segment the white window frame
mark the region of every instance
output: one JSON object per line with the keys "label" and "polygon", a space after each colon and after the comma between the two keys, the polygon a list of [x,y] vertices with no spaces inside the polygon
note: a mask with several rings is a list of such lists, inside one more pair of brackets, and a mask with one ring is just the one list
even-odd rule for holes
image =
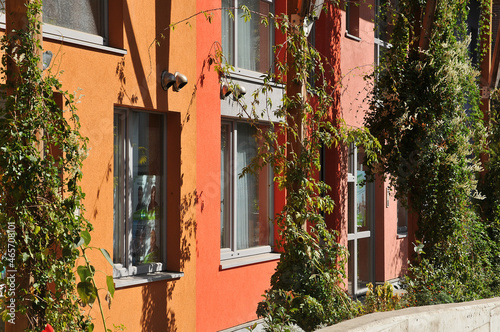
{"label": "white window frame", "polygon": [[120,117],[122,131],[120,134],[123,140],[121,144],[124,148],[123,155],[123,160],[120,161],[124,167],[122,174],[118,179],[123,185],[123,192],[119,193],[122,203],[124,220],[125,226],[119,236],[120,251],[124,258],[124,262],[114,264],[113,273],[113,278],[118,278],[149,273],[165,271],[167,254],[166,245],[167,241],[166,236],[167,222],[166,203],[163,207],[164,211],[161,215],[160,223],[162,224],[160,238],[162,261],[136,266],[132,265],[132,253],[130,248],[132,241],[132,224],[133,208],[132,197],[133,193],[130,187],[133,187],[132,172],[134,165],[131,156],[133,149],[130,138],[128,119],[131,112],[148,113],[163,116],[163,162],[162,173],[163,171],[161,191],[162,190],[160,197],[165,201],[166,192],[167,158],[166,154],[167,130],[167,118],[165,114],[143,110],[123,108],[115,108],[114,115],[119,115]]}
{"label": "white window frame", "polygon": [[[351,200],[348,199],[348,210],[354,211],[348,220],[348,244],[353,243],[353,252],[348,253],[353,256],[353,276],[349,275],[348,277],[351,288],[349,290],[354,297],[365,294],[369,288],[365,287],[359,287],[358,284],[358,240],[370,239],[370,255],[369,260],[371,265],[370,274],[370,281],[374,282],[374,242],[375,204],[373,183],[366,183],[367,195],[370,195],[373,203],[370,210],[368,212],[371,218],[370,223],[370,230],[358,231],[357,228],[357,189],[358,185],[357,178],[357,172],[358,154],[356,145],[354,143],[349,146],[348,153],[348,168],[351,172],[348,171],[348,187],[353,185],[353,192],[354,194]],[[352,232],[349,232],[349,224],[352,228]]]}
{"label": "white window frame", "polygon": [[[257,79],[262,79],[262,73],[239,67],[237,62],[238,56],[238,52],[237,48],[238,42],[238,19],[242,14],[238,8],[239,4],[239,0],[232,0],[235,8],[237,8],[233,11],[234,17],[233,26],[234,26],[232,46],[233,46],[233,50],[234,64],[229,64],[234,66],[234,71],[231,73],[233,74],[241,75],[243,77]],[[270,37],[269,54],[270,66],[269,70],[274,72],[274,57],[273,48],[275,41],[275,37],[273,25],[269,22]],[[265,2],[270,4],[270,12],[273,13],[275,12],[275,7],[274,0],[255,0],[253,1]],[[255,13],[252,13],[252,20],[254,17]],[[227,13],[223,13],[223,15],[227,15]]]}
{"label": "white window frame", "polygon": [[[230,153],[229,157],[231,170],[232,177],[229,184],[230,188],[230,197],[231,199],[229,203],[230,223],[230,243],[229,248],[221,248],[221,261],[225,260],[256,255],[269,253],[273,252],[274,244],[255,247],[244,249],[237,249],[237,229],[236,224],[237,214],[235,201],[237,201],[237,189],[235,185],[238,176],[237,171],[237,164],[235,161],[235,157],[237,154],[237,147],[235,143],[237,140],[237,130],[236,126],[238,122],[246,122],[228,118],[222,118],[221,125],[230,125],[229,137]],[[267,198],[268,200],[270,217],[274,215],[274,186],[272,173],[270,173],[270,180],[269,184],[272,189]],[[272,219],[272,226],[270,232],[274,242],[274,219]]]}

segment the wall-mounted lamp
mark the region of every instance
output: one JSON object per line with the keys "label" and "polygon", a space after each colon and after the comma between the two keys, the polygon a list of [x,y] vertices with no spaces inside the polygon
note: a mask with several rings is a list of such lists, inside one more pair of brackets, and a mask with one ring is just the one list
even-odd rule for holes
{"label": "wall-mounted lamp", "polygon": [[222,82],[220,86],[220,99],[224,100],[225,98],[231,94],[231,90],[229,88],[228,84],[226,82]]}
{"label": "wall-mounted lamp", "polygon": [[234,100],[238,100],[238,99],[246,94],[246,89],[244,87],[237,85],[236,85],[234,90],[233,92],[233,96]]}
{"label": "wall-mounted lamp", "polygon": [[50,65],[53,55],[54,54],[50,51],[44,51],[42,57],[42,66],[43,64],[42,70],[43,70],[47,69]]}
{"label": "wall-mounted lamp", "polygon": [[188,83],[187,77],[184,75],[178,72],[176,72],[173,74],[166,71],[163,71],[161,75],[161,84],[162,88],[166,91],[169,87],[173,86],[173,91],[177,92]]}

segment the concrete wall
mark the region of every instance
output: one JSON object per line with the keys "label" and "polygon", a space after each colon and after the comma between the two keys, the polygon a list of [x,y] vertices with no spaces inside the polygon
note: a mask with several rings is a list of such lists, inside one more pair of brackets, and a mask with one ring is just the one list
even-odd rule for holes
{"label": "concrete wall", "polygon": [[456,331],[479,331],[483,332],[492,331],[500,331],[500,298],[494,298],[469,302],[410,308],[395,311],[369,314],[358,318],[343,322],[333,326],[318,330],[324,332],[367,331],[374,332],[382,331],[387,332],[410,332],[431,331],[435,332]]}

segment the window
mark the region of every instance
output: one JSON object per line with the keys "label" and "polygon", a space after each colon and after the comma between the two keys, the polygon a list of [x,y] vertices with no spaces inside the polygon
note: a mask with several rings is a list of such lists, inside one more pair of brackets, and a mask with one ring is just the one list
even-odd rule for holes
{"label": "window", "polygon": [[96,44],[105,44],[107,36],[107,0],[43,0],[43,14],[44,30],[47,34],[70,39],[84,40]]}
{"label": "window", "polygon": [[407,208],[403,206],[399,200],[398,199],[397,206],[397,232],[399,236],[403,236],[407,235],[408,231],[408,212]]}
{"label": "window", "polygon": [[374,40],[375,52],[375,65],[380,65],[380,60],[384,55],[384,54],[391,46],[389,42],[389,38],[392,31],[392,26],[390,23],[389,25],[391,13],[394,10],[392,6],[396,1],[381,0],[377,0],[375,8],[375,36]]}
{"label": "window", "polygon": [[223,120],[221,127],[221,221],[220,225],[221,237],[221,259],[227,259],[271,252],[273,244],[273,175],[270,167],[265,167],[257,174],[250,174],[240,177],[242,171],[256,155],[258,146],[255,137],[256,129],[246,122]]}
{"label": "window", "polygon": [[359,39],[359,27],[360,9],[360,5],[359,0],[347,0],[346,7],[346,32],[347,36],[352,37],[356,37],[356,39]]}
{"label": "window", "polygon": [[134,111],[126,109],[116,109],[114,117],[114,221],[113,246],[114,276],[118,277],[143,273],[161,271],[165,265],[166,251],[165,243],[166,239],[166,176],[165,144],[166,140],[166,117],[162,114],[158,113]]}
{"label": "window", "polygon": [[[107,19],[108,11],[108,0],[43,0],[43,12],[42,19],[44,24],[43,29],[44,37],[71,42],[81,43],[93,45],[107,45],[108,23]],[[4,27],[5,21],[5,0],[0,0],[0,22]]]}
{"label": "window", "polygon": [[363,164],[364,156],[363,150],[352,144],[349,149],[348,172],[348,248],[349,252],[348,269],[348,283],[349,293],[355,296],[365,293],[367,283],[372,282],[374,278],[373,267],[374,251],[372,237],[372,229],[374,221],[374,186],[372,182],[366,182],[365,167]]}
{"label": "window", "polygon": [[222,45],[224,54],[229,64],[235,67],[258,72],[265,72],[271,70],[272,48],[273,42],[271,25],[267,26],[260,23],[259,13],[266,15],[270,12],[273,12],[273,5],[272,1],[266,0],[222,0],[222,7],[227,8],[236,8],[243,5],[248,7],[251,12],[252,16],[251,20],[247,22],[241,17],[244,13],[239,9],[231,9],[235,18],[234,20],[227,15],[222,14]]}

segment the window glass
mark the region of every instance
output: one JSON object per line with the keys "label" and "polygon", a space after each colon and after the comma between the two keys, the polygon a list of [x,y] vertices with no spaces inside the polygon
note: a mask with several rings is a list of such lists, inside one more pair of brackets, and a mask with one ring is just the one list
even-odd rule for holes
{"label": "window glass", "polygon": [[363,164],[365,156],[364,152],[362,148],[358,148],[357,161],[357,170],[356,174],[357,190],[357,222],[356,220],[357,230],[360,231],[369,230],[371,226],[372,212],[372,200],[368,197],[372,197],[371,188],[373,184],[366,182],[366,176],[365,169]]}
{"label": "window glass", "polygon": [[261,19],[260,14],[266,15],[272,11],[272,2],[261,0],[222,0],[222,6],[228,8],[238,7],[244,5],[251,11],[251,19],[245,23],[244,12],[239,9],[234,11],[235,21],[226,15],[222,15],[222,44],[224,53],[228,62],[235,67],[260,72],[270,71],[271,59],[272,31],[270,27],[260,23]]}
{"label": "window glass", "polygon": [[351,0],[346,3],[346,30],[348,34],[352,36],[359,37],[359,20],[360,16],[359,9],[360,4],[359,0]]}
{"label": "window glass", "polygon": [[349,293],[355,296],[363,294],[366,290],[366,284],[373,281],[373,240],[371,230],[374,217],[374,183],[366,181],[366,170],[363,163],[365,155],[363,149],[351,144],[348,153],[348,197],[347,201],[348,205],[347,213],[348,221],[348,248],[349,252],[348,269],[348,289]]}
{"label": "window glass", "polygon": [[399,200],[398,199],[397,206],[397,229],[398,233],[402,234],[407,233],[408,219],[408,213],[407,208],[403,206]]}
{"label": "window glass", "polygon": [[156,263],[164,261],[164,257],[165,209],[164,188],[165,184],[164,167],[164,115],[142,112],[129,111],[115,114],[114,176],[115,180],[114,227],[114,262],[119,263],[128,268],[128,273],[153,272],[151,264],[155,263],[154,269],[161,267]]}
{"label": "window glass", "polygon": [[371,237],[366,237],[358,240],[357,247],[357,277],[356,275],[357,283],[357,289],[362,289],[366,288],[368,283],[372,281],[372,266],[373,262],[372,255],[372,241]]}
{"label": "window glass", "polygon": [[230,223],[231,217],[230,213],[231,213],[231,167],[230,163],[231,149],[230,133],[231,129],[229,124],[223,124],[221,127],[221,248],[230,248],[231,228]]}
{"label": "window glass", "polygon": [[[269,252],[273,243],[273,224],[272,220],[273,202],[273,190],[272,173],[269,167],[262,168],[258,173],[241,175],[243,170],[257,154],[258,144],[255,139],[256,129],[249,124],[242,122],[229,122],[222,124],[221,131],[221,248],[228,248],[231,253],[227,258],[249,254],[255,254],[265,251]],[[260,248],[256,251],[251,251],[242,252],[242,250]]]}
{"label": "window glass", "polygon": [[[234,33],[235,29],[234,24],[234,20],[230,17],[228,13],[223,11],[221,19],[222,19],[222,48],[224,52],[224,56],[226,57],[226,61],[230,64],[234,65],[234,43],[235,45],[234,37]],[[234,8],[234,0],[222,0],[222,8]],[[233,15],[234,17],[234,9],[229,9]]]}
{"label": "window glass", "polygon": [[43,0],[43,21],[46,23],[87,33],[97,35],[104,36],[104,18],[105,0]]}
{"label": "window glass", "polygon": [[267,72],[270,68],[270,27],[260,23],[260,17],[257,13],[261,13],[266,14],[270,12],[270,7],[269,3],[263,1],[247,0],[240,0],[238,4],[247,6],[252,13],[252,17],[250,21],[244,23],[244,18],[239,15],[237,19],[238,31],[237,48],[238,46],[238,59],[237,66],[241,68],[247,69],[260,72]]}
{"label": "window glass", "polygon": [[124,174],[125,164],[124,143],[125,139],[124,128],[124,116],[120,114],[114,114],[114,166],[113,170],[114,178],[114,189],[113,193],[114,199],[114,226],[113,249],[113,259],[114,263],[120,263],[124,261],[124,250],[123,252],[125,229],[124,217],[125,209],[125,179]]}

